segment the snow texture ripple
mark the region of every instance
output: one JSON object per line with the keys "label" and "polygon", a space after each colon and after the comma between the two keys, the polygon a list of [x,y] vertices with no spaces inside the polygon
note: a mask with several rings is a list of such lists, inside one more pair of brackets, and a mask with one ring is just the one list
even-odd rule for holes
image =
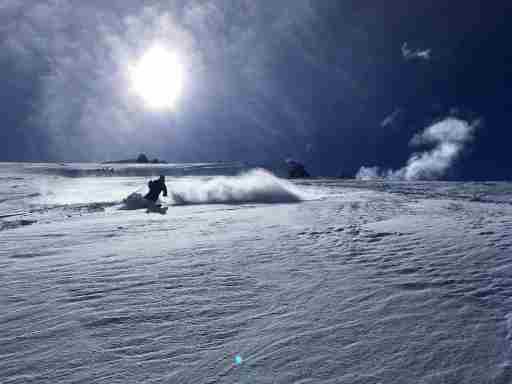
{"label": "snow texture ripple", "polygon": [[[2,383],[480,383],[508,383],[512,381],[512,263],[509,256],[512,248],[512,186],[507,183],[460,183],[315,180],[290,183],[260,171],[238,176],[189,175],[168,177],[167,184],[194,204],[176,205],[171,195],[160,202],[170,208],[166,216],[121,208],[123,198],[134,192],[142,193],[151,173],[99,177],[86,172],[80,177],[46,172],[49,166],[1,165],[0,172],[0,374]],[[290,199],[267,199],[269,190],[280,196],[293,196],[294,204],[282,204]],[[266,180],[270,186],[253,185],[244,178]]]}

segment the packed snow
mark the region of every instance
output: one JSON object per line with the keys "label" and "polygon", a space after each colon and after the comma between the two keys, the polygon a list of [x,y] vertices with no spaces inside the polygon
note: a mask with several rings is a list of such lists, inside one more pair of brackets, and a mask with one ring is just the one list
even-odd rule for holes
{"label": "packed snow", "polygon": [[[2,383],[460,383],[512,383],[512,203],[512,184],[500,182],[478,183],[317,179],[286,181],[265,170],[245,170],[238,164],[203,164],[142,166],[87,164],[0,164],[0,375]],[[151,212],[143,206],[126,207],[124,200],[132,193],[145,194],[148,180],[160,174],[166,174],[169,196],[159,199],[167,214]]]}

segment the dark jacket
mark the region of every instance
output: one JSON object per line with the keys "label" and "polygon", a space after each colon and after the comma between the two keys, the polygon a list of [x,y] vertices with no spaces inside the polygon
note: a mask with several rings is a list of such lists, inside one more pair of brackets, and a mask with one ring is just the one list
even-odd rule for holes
{"label": "dark jacket", "polygon": [[165,181],[161,179],[156,179],[158,180],[152,180],[148,182],[149,192],[143,197],[146,199],[155,202],[159,199],[158,198],[161,192],[163,192],[163,196],[167,196],[167,189],[165,183]]}

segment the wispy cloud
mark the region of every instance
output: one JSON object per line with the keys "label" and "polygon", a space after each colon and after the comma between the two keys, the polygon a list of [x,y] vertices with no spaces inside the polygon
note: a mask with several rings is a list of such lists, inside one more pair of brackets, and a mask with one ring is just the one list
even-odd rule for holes
{"label": "wispy cloud", "polygon": [[409,48],[407,42],[404,42],[401,48],[402,55],[405,60],[411,60],[418,59],[427,61],[431,59],[431,49],[414,49],[414,50]]}
{"label": "wispy cloud", "polygon": [[388,127],[392,127],[397,125],[400,119],[402,119],[405,113],[404,109],[400,108],[397,108],[390,114],[384,118],[380,124],[380,126],[384,128]]}

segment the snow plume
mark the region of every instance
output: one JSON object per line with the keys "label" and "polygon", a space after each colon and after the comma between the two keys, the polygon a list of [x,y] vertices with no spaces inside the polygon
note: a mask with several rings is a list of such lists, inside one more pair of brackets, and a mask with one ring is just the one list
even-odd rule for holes
{"label": "snow plume", "polygon": [[358,171],[355,177],[359,180],[372,180],[381,178],[385,178],[385,174],[382,171],[378,166],[372,166],[370,167],[362,166]]}
{"label": "snow plume", "polygon": [[176,204],[226,204],[249,203],[283,203],[298,202],[305,199],[301,192],[292,184],[284,180],[278,178],[271,173],[262,169],[256,169],[238,176],[227,176],[214,177],[208,180],[186,179],[174,182],[170,188],[170,195]]}
{"label": "snow plume", "polygon": [[400,180],[425,180],[436,179],[444,176],[462,152],[465,147],[473,138],[473,133],[479,124],[479,120],[469,123],[466,121],[451,117],[449,117],[428,127],[422,132],[414,136],[410,142],[412,146],[434,145],[434,147],[428,151],[412,154],[405,166],[398,170],[387,170],[376,167],[361,167],[356,175],[356,179],[367,180],[381,178]]}

